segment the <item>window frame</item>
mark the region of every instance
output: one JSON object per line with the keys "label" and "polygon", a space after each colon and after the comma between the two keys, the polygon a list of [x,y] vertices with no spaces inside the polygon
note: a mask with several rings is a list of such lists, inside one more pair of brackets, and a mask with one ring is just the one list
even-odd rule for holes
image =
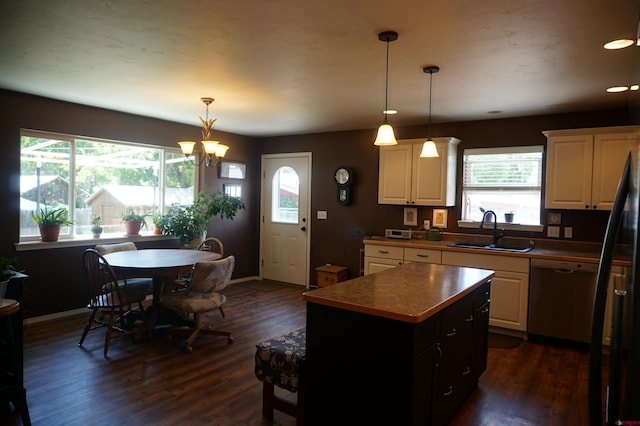
{"label": "window frame", "polygon": [[[68,142],[70,146],[69,159],[69,193],[68,197],[69,203],[69,214],[70,220],[75,220],[76,191],[76,177],[77,145],[78,141],[84,141],[141,148],[159,151],[158,164],[158,181],[159,199],[158,203],[160,214],[164,214],[166,208],[165,203],[167,163],[167,154],[183,156],[179,147],[170,147],[152,144],[66,134],[22,128],[20,132],[20,160],[22,164],[22,137],[29,137]],[[58,242],[41,242],[39,236],[22,236],[19,231],[19,241],[15,245],[17,251],[66,246],[86,245],[88,241],[96,242],[90,234],[76,234],[74,225],[70,225],[68,234],[61,234]],[[193,172],[193,189],[192,200],[194,200],[201,185],[200,172],[200,165],[195,162]],[[99,242],[105,242],[130,241],[132,239],[118,233],[102,234]],[[154,234],[152,229],[146,229],[135,239],[166,239],[171,237]]]}
{"label": "window frame", "polygon": [[[463,169],[461,187],[461,203],[460,211],[461,217],[458,221],[458,226],[462,228],[477,228],[480,222],[462,217],[466,211],[465,194],[468,189],[473,189],[477,191],[498,191],[511,192],[531,190],[537,191],[540,198],[540,207],[538,213],[538,224],[532,224],[510,223],[503,221],[498,221],[500,228],[503,229],[541,232],[545,229],[540,219],[543,208],[543,186],[544,178],[543,174],[544,168],[544,145],[528,145],[526,146],[513,146],[482,148],[471,148],[463,150],[462,161],[462,165]],[[465,180],[467,167],[466,156],[471,155],[481,155],[516,154],[518,153],[540,153],[539,168],[539,181],[538,185],[521,185],[475,186],[467,186]]]}

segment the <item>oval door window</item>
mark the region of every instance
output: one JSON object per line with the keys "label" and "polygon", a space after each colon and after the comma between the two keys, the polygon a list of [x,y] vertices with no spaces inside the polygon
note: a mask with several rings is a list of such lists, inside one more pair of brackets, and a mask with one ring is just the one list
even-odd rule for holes
{"label": "oval door window", "polygon": [[296,224],[299,220],[298,208],[299,206],[299,177],[296,171],[292,167],[285,166],[279,168],[274,174],[272,180],[272,222]]}

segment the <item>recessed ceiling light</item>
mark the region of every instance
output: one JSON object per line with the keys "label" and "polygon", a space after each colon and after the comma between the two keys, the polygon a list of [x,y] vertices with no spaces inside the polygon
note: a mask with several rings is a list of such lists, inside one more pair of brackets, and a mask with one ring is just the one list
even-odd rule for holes
{"label": "recessed ceiling light", "polygon": [[608,42],[604,44],[604,48],[609,50],[620,49],[625,48],[634,44],[635,42],[634,40],[630,39],[616,39],[618,40],[613,40]]}
{"label": "recessed ceiling light", "polygon": [[627,86],[614,86],[616,87],[611,87],[607,89],[607,92],[612,93],[616,93],[623,92],[629,90],[629,87]]}

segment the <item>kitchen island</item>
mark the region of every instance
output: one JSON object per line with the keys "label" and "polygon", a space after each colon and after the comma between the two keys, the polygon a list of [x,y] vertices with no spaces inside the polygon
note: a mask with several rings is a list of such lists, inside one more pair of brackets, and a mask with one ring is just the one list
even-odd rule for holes
{"label": "kitchen island", "polygon": [[490,281],[495,272],[489,270],[432,264],[413,263],[304,293],[307,304],[307,335],[305,376],[305,424],[310,425],[339,424],[375,424],[420,425],[443,424],[452,416],[475,386],[486,367]]}

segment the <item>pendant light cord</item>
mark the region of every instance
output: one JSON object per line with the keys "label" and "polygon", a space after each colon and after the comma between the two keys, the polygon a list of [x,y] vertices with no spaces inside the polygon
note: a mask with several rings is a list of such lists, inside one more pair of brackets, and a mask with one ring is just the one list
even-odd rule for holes
{"label": "pendant light cord", "polygon": [[385,89],[385,102],[384,119],[384,123],[388,123],[388,94],[389,72],[389,41],[387,38],[386,45],[386,66]]}

